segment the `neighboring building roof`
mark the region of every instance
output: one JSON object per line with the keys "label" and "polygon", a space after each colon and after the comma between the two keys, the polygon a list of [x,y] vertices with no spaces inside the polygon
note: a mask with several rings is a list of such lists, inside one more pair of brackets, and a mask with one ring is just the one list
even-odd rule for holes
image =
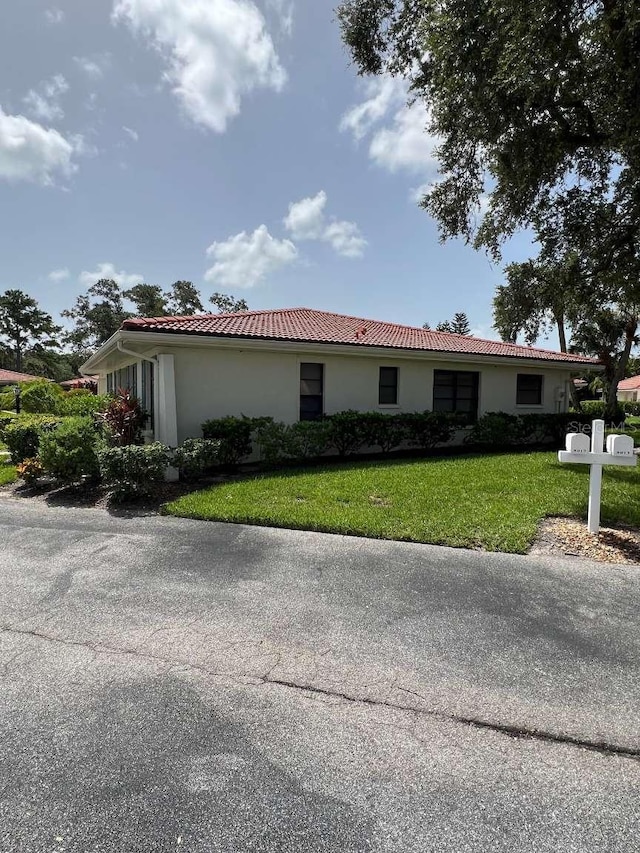
{"label": "neighboring building roof", "polygon": [[99,376],[85,376],[63,381],[59,383],[63,388],[85,388],[85,387],[97,384],[99,380]]}
{"label": "neighboring building roof", "polygon": [[22,373],[9,370],[0,369],[0,385],[40,380],[52,381],[46,378]]}
{"label": "neighboring building roof", "polygon": [[618,390],[626,391],[640,389],[640,375],[632,377],[622,380],[618,384]]}
{"label": "neighboring building roof", "polygon": [[547,350],[385,322],[347,316],[324,311],[303,308],[174,317],[142,318],[127,319],[122,325],[122,330],[143,331],[216,337],[247,338],[312,343],[320,343],[439,352],[445,353],[504,357],[572,363],[597,363],[595,359]]}

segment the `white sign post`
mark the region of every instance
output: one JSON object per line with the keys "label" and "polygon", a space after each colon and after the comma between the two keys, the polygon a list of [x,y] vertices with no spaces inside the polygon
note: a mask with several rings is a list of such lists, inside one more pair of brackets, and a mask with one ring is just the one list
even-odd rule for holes
{"label": "white sign post", "polygon": [[605,453],[604,445],[605,421],[596,419],[592,423],[591,443],[588,436],[582,433],[571,433],[566,436],[566,450],[558,452],[558,460],[562,463],[579,463],[591,465],[590,478],[588,512],[588,529],[591,534],[599,533],[600,523],[602,465],[633,466],[637,465],[637,457],[634,453],[633,439],[626,435],[608,435]]}

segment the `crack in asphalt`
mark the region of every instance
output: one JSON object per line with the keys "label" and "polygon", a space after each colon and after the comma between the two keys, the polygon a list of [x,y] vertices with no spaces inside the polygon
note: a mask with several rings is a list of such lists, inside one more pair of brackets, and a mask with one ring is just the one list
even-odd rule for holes
{"label": "crack in asphalt", "polygon": [[[505,724],[470,716],[448,713],[427,708],[418,708],[398,702],[354,696],[339,690],[330,689],[276,677],[271,675],[281,663],[281,654],[277,653],[275,663],[264,673],[243,673],[236,676],[228,672],[218,672],[196,663],[166,657],[149,652],[142,652],[135,648],[121,648],[97,642],[77,640],[54,636],[34,629],[23,629],[8,625],[0,625],[0,631],[8,634],[30,637],[65,646],[87,649],[95,653],[130,656],[166,664],[172,668],[188,668],[212,677],[225,678],[241,685],[274,685],[294,690],[308,695],[319,696],[340,700],[348,703],[392,710],[429,718],[442,722],[451,722],[484,731],[490,731],[520,740],[531,740],[552,744],[570,746],[604,755],[640,760],[640,748],[625,747],[604,741],[559,734],[545,730]],[[394,681],[393,688],[427,702],[426,697],[416,692],[398,685]],[[5,675],[9,666],[21,653],[19,652],[4,664]],[[239,681],[243,677],[248,681]]]}

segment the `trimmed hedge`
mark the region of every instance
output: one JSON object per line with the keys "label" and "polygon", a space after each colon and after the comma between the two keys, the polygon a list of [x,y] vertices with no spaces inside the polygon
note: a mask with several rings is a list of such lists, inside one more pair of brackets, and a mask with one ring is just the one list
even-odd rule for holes
{"label": "trimmed hedge", "polygon": [[556,447],[563,447],[566,434],[590,425],[595,416],[587,413],[570,412],[566,413],[549,413],[514,415],[503,412],[490,412],[479,418],[465,438],[465,444],[493,449],[504,449],[516,446],[536,445],[549,443]]}
{"label": "trimmed hedge", "polygon": [[85,417],[66,418],[53,429],[40,433],[39,456],[44,471],[63,483],[72,483],[79,482],[85,477],[97,480],[99,473],[98,459],[96,453],[97,434],[93,419]]}
{"label": "trimmed hedge", "polygon": [[273,418],[254,418],[229,416],[224,418],[208,420],[202,426],[203,438],[209,440],[215,440],[219,442],[218,458],[221,466],[235,467],[252,453],[252,434],[259,428],[273,422]]}
{"label": "trimmed hedge", "polygon": [[105,484],[114,487],[113,498],[117,501],[123,501],[140,497],[152,493],[154,488],[164,481],[165,472],[171,460],[169,448],[158,442],[145,445],[127,445],[100,449],[97,453],[101,477]]}
{"label": "trimmed hedge", "polygon": [[0,437],[6,445],[13,463],[18,464],[29,458],[38,457],[41,436],[45,433],[55,429],[60,423],[62,419],[49,415],[22,415],[12,418],[0,431]]}
{"label": "trimmed hedge", "polygon": [[218,464],[220,443],[214,440],[193,438],[184,440],[182,445],[176,448],[173,454],[172,466],[179,469],[181,478],[188,480],[195,480],[211,471]]}

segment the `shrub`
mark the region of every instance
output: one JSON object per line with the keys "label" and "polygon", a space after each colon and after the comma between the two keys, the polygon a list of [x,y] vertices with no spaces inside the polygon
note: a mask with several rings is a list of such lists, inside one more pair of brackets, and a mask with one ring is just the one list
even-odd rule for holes
{"label": "shrub", "polygon": [[58,413],[65,416],[92,416],[97,413],[105,413],[113,401],[113,397],[109,395],[94,395],[84,389],[74,389],[65,393],[60,400],[58,407]]}
{"label": "shrub", "polygon": [[332,446],[332,424],[326,420],[318,420],[316,421],[302,421],[292,424],[288,429],[288,451],[293,458],[302,460],[319,457],[326,453]]}
{"label": "shrub", "polygon": [[12,388],[9,390],[0,390],[0,411],[15,411],[15,394]]}
{"label": "shrub", "polygon": [[491,447],[507,447],[522,443],[523,439],[522,419],[518,416],[503,412],[489,412],[480,417],[473,425],[471,430],[464,440],[470,444]]}
{"label": "shrub", "polygon": [[9,425],[15,421],[19,416],[14,413],[5,411],[0,411],[0,442],[4,442],[4,429]]}
{"label": "shrub", "polygon": [[270,466],[289,458],[296,458],[296,453],[292,442],[291,427],[283,423],[271,421],[259,425],[252,435],[258,447],[261,460]]}
{"label": "shrub", "polygon": [[258,429],[272,421],[272,418],[254,418],[229,416],[223,418],[208,420],[202,425],[203,437],[207,439],[216,440],[220,442],[218,455],[220,464],[224,466],[233,467],[237,466],[241,460],[249,456],[252,451],[252,443],[251,439],[253,431]]}
{"label": "shrub", "polygon": [[44,415],[27,415],[14,418],[9,424],[2,429],[2,437],[10,453],[11,460],[14,464],[18,464],[29,458],[38,457],[41,436],[46,432],[55,429],[60,422],[60,418]]}
{"label": "shrub", "polygon": [[111,443],[118,446],[127,446],[133,444],[140,444],[142,440],[142,430],[148,418],[136,397],[127,389],[118,389],[114,398],[109,398],[109,402],[104,412],[98,414],[98,420],[104,427],[107,439]]}
{"label": "shrub", "polygon": [[17,475],[29,485],[36,483],[37,479],[45,473],[41,461],[37,458],[29,458],[17,465]]}
{"label": "shrub", "polygon": [[437,445],[449,442],[453,437],[456,430],[464,424],[456,415],[443,412],[435,412],[425,411],[403,414],[401,416],[405,430],[406,439],[411,446],[422,449],[431,449]]}
{"label": "shrub", "polygon": [[115,500],[124,501],[146,495],[152,492],[154,487],[163,481],[166,469],[170,462],[170,450],[164,445],[158,442],[145,445],[128,445],[102,448],[97,452],[101,477],[106,484],[114,487],[113,496]]}
{"label": "shrub", "polygon": [[636,401],[621,401],[620,405],[622,408],[626,415],[635,417],[640,416],[640,400]]}
{"label": "shrub", "polygon": [[358,452],[367,441],[367,434],[362,413],[352,410],[347,410],[326,417],[332,427],[330,435],[331,445],[337,449],[339,455],[343,457]]}
{"label": "shrub", "polygon": [[61,482],[66,483],[80,482],[84,477],[97,478],[99,471],[96,449],[97,433],[92,419],[88,418],[75,417],[65,419],[53,430],[41,433],[39,454],[44,470]]}
{"label": "shrub", "polygon": [[21,384],[21,408],[23,412],[34,414],[60,414],[59,407],[64,391],[55,383],[42,380],[31,382]]}
{"label": "shrub", "polygon": [[381,452],[385,454],[402,444],[407,434],[406,424],[402,415],[389,414],[380,412],[370,412],[361,414],[365,436],[365,444],[371,446],[380,448]]}
{"label": "shrub", "polygon": [[207,439],[186,439],[174,452],[172,464],[179,469],[181,477],[188,480],[197,479],[215,467],[218,463],[219,441]]}
{"label": "shrub", "polygon": [[[582,414],[590,416],[591,419],[604,418],[605,404],[603,400],[587,400],[581,402],[581,412],[573,414]],[[615,422],[620,422],[624,421],[626,412],[622,404],[618,403],[614,416]]]}

